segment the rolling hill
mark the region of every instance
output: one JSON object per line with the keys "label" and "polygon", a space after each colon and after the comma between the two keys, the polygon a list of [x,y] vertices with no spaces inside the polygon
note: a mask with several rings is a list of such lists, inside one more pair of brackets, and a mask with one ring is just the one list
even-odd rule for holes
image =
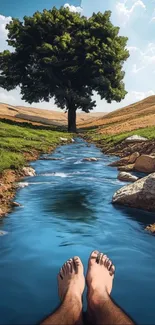
{"label": "rolling hill", "polygon": [[150,97],[121,109],[116,110],[111,113],[107,114],[103,117],[99,117],[97,120],[93,121],[86,121],[85,124],[85,128],[89,128],[98,127],[97,132],[98,133],[105,135],[113,135],[120,134],[124,132],[129,132],[138,129],[155,126],[155,96],[150,96]]}
{"label": "rolling hill", "polygon": [[[14,121],[19,122],[30,122],[34,125],[44,125],[49,126],[49,127],[53,125],[58,126],[67,126],[67,115],[68,114],[63,111],[55,111],[29,107],[21,106],[15,106],[3,103],[0,103],[0,120],[5,119]],[[91,123],[100,117],[100,118],[104,116],[104,113],[92,113],[88,114],[84,113],[78,113],[77,116],[77,126],[79,127],[83,126],[86,122]]]}

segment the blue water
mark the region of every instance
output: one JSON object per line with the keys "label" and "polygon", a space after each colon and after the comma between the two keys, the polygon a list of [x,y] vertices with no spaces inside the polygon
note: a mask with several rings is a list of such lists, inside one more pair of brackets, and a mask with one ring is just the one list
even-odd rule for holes
{"label": "blue water", "polygon": [[[6,218],[0,221],[0,229],[8,232],[8,234],[0,238],[0,324],[36,324],[53,310],[59,302],[57,291],[56,275],[61,265],[70,257],[77,255],[81,257],[86,271],[88,256],[92,250],[97,249],[108,254],[116,266],[116,273],[112,297],[140,324],[155,324],[155,238],[144,230],[145,226],[154,221],[154,215],[138,210],[118,207],[111,205],[111,199],[114,192],[126,183],[117,181],[117,169],[106,166],[116,158],[106,156],[92,144],[89,148],[86,143],[79,139],[76,143],[59,147],[51,156],[64,158],[60,161],[42,160],[37,161],[32,164],[38,176],[23,180],[29,183],[28,187],[18,190],[16,200],[24,206],[16,209]],[[82,162],[82,158],[90,156],[100,158],[97,163]]]}

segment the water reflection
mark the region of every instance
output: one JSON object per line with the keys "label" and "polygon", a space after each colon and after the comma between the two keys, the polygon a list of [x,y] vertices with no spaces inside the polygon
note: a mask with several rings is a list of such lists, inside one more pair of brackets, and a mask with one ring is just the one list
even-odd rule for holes
{"label": "water reflection", "polygon": [[89,189],[76,189],[70,188],[72,189],[67,189],[63,190],[57,189],[56,193],[55,194],[55,199],[50,202],[46,202],[46,206],[45,210],[46,212],[50,212],[51,211],[53,216],[64,219],[69,220],[73,222],[77,222],[78,221],[86,223],[96,219],[95,214],[95,206],[90,203],[89,197],[91,194],[91,188]]}
{"label": "water reflection", "polygon": [[147,225],[155,222],[155,214],[153,213],[148,212],[143,210],[133,208],[125,207],[117,205],[114,205],[114,208],[121,213],[127,217],[135,221],[136,221],[146,227]]}

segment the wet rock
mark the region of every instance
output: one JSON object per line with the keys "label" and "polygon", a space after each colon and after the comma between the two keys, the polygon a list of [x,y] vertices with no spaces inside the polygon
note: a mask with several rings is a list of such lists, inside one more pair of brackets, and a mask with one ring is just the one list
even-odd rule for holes
{"label": "wet rock", "polygon": [[98,161],[98,159],[93,157],[89,157],[91,158],[84,158],[83,161],[94,162]]}
{"label": "wet rock", "polygon": [[35,170],[31,167],[23,167],[22,171],[23,171],[24,176],[35,176],[36,175]]}
{"label": "wet rock", "polygon": [[112,201],[114,204],[118,204],[127,206],[137,208],[143,209],[149,211],[155,211],[155,173],[153,173],[141,179],[140,179],[134,183],[123,187],[117,191],[116,192],[113,197]]}
{"label": "wet rock", "polygon": [[133,136],[127,138],[126,137],[125,142],[131,143],[129,142],[141,142],[148,141],[148,139],[144,137],[137,135],[133,135]]}
{"label": "wet rock", "polygon": [[138,177],[135,176],[130,173],[125,172],[121,172],[119,173],[117,178],[121,181],[132,182],[134,182],[138,180]]}
{"label": "wet rock", "polygon": [[40,160],[49,160],[53,161],[58,160],[62,160],[63,158],[47,157],[41,157]]}
{"label": "wet rock", "polygon": [[14,201],[13,203],[12,201],[12,206],[15,207],[20,207],[22,205],[19,203]]}
{"label": "wet rock", "polygon": [[155,233],[155,224],[151,224],[144,229],[152,233]]}
{"label": "wet rock", "polygon": [[136,162],[137,158],[139,158],[140,155],[139,152],[134,152],[129,156],[128,163],[128,164],[132,164]]}
{"label": "wet rock", "polygon": [[5,231],[0,230],[0,236],[3,236],[7,234],[7,232]]}
{"label": "wet rock", "polygon": [[130,165],[119,166],[118,169],[120,171],[126,171],[127,172],[135,170],[134,169],[135,164],[128,164]]}
{"label": "wet rock", "polygon": [[1,208],[0,209],[0,218],[4,216],[5,214]]}
{"label": "wet rock", "polygon": [[135,152],[130,155],[125,157],[124,157],[119,160],[115,161],[110,164],[109,165],[109,166],[114,167],[123,166],[131,164],[133,164],[140,155],[138,152]]}
{"label": "wet rock", "polygon": [[155,156],[147,155],[142,155],[136,160],[135,165],[135,170],[142,172],[150,173],[155,172]]}

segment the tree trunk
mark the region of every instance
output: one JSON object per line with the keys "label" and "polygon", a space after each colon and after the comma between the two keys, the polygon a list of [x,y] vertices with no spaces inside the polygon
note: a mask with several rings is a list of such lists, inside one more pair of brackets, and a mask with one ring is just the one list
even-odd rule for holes
{"label": "tree trunk", "polygon": [[76,109],[72,108],[69,108],[68,111],[68,132],[71,132],[76,133]]}

